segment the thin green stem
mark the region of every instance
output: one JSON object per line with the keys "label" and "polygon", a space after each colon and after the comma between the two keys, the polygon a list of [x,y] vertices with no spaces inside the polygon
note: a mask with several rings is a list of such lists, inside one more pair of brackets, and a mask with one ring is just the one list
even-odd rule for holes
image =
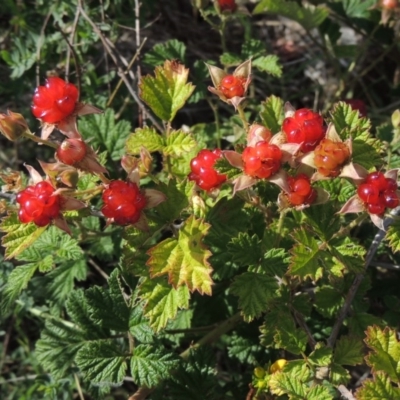
{"label": "thin green stem", "polygon": [[216,138],[217,144],[217,148],[221,148],[221,141],[220,124],[219,115],[217,107],[210,99],[207,99],[209,105],[213,112],[216,128],[216,133],[217,137]]}
{"label": "thin green stem", "polygon": [[249,124],[245,115],[244,110],[241,104],[240,103],[237,107],[237,110],[240,118],[243,124],[243,127],[247,133],[249,126]]}
{"label": "thin green stem", "polygon": [[51,147],[55,149],[59,148],[58,144],[55,143],[41,138],[33,134],[32,132],[28,131],[23,134],[23,137],[33,141],[37,143]]}
{"label": "thin green stem", "polygon": [[277,229],[276,234],[277,232],[277,237],[275,241],[275,247],[278,247],[282,236],[282,234],[284,223],[285,218],[288,211],[287,209],[281,211],[280,214],[278,222]]}

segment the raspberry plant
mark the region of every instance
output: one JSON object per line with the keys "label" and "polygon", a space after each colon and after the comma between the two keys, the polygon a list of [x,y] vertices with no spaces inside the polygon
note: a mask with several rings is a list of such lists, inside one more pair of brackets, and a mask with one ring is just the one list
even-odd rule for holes
{"label": "raspberry plant", "polygon": [[[38,162],[31,158],[22,170],[2,170],[1,230],[4,252],[0,304],[4,322],[28,319],[37,326],[32,367],[40,383],[29,388],[32,398],[63,398],[196,399],[400,399],[397,271],[378,274],[374,267],[397,266],[400,240],[398,173],[399,163],[400,109],[387,115],[384,124],[368,116],[365,104],[357,99],[342,99],[341,87],[334,101],[319,108],[301,104],[296,107],[282,95],[260,96],[259,81],[283,75],[278,58],[267,52],[260,41],[246,38],[238,54],[227,51],[228,25],[236,21],[249,34],[249,16],[238,1],[194,1],[195,10],[221,39],[222,57],[185,66],[185,48],[176,40],[157,45],[143,57],[143,62],[155,67],[138,79],[137,94],[102,30],[94,23],[81,1],[78,5],[79,14],[101,40],[123,83],[138,105],[137,122],[124,117],[125,101],[119,110],[112,105],[120,86],[106,98],[98,97],[83,87],[78,73],[74,77],[48,76],[30,95],[34,120],[15,107],[0,115],[0,132],[11,142],[34,149]],[[368,15],[373,2],[328,2],[326,6],[313,6],[299,2],[262,0],[255,5],[254,15],[266,11],[292,19],[307,30],[318,28],[331,42],[324,48],[339,52],[334,34],[337,15],[352,26],[362,19],[376,24],[371,39],[383,23],[399,37],[398,27],[390,25],[398,10],[379,1]],[[213,110],[215,121],[189,127],[178,122],[180,115],[203,98]],[[7,371],[3,398],[15,398],[8,386],[14,377],[13,365]],[[353,382],[361,371],[366,378]],[[35,124],[40,126],[40,134],[33,133]]]}

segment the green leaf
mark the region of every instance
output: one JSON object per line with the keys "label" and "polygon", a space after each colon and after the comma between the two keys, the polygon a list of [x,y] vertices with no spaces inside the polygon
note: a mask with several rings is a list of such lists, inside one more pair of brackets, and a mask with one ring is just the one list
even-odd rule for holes
{"label": "green leaf", "polygon": [[321,258],[326,254],[320,250],[317,241],[303,228],[296,231],[292,236],[297,243],[292,249],[292,253],[290,269],[290,273],[303,279],[309,276],[315,280],[320,278],[323,272],[322,267]]}
{"label": "green leaf", "polygon": [[143,63],[148,65],[154,67],[161,65],[167,60],[173,60],[175,59],[181,61],[183,64],[185,61],[185,56],[186,48],[185,44],[175,39],[173,39],[165,42],[156,44],[151,50],[146,52],[143,58]]}
{"label": "green leaf", "polygon": [[96,384],[117,384],[122,382],[125,375],[127,366],[126,361],[128,355],[126,351],[119,346],[116,341],[110,340],[100,340],[86,343],[80,348],[76,356],[75,361],[85,380]]}
{"label": "green leaf", "polygon": [[149,322],[144,316],[142,307],[138,304],[132,309],[131,314],[129,320],[129,331],[135,340],[138,340],[143,343],[149,343],[153,341],[153,332],[149,324]]}
{"label": "green leaf", "polygon": [[376,0],[342,0],[343,9],[348,17],[355,18],[368,18],[370,14],[372,7],[376,4]]}
{"label": "green leaf", "polygon": [[160,350],[148,345],[140,345],[135,347],[133,356],[130,364],[132,376],[136,384],[141,386],[154,387],[160,380],[168,378],[170,375],[170,370],[176,366],[177,362],[171,354],[164,354]]}
{"label": "green leaf", "polygon": [[332,317],[336,314],[343,304],[343,297],[341,293],[333,288],[334,287],[322,285],[317,288],[315,292],[315,301],[314,305],[319,313],[324,316],[328,318]]}
{"label": "green leaf", "polygon": [[101,114],[90,115],[83,119],[79,119],[79,129],[85,139],[91,139],[90,143],[94,148],[99,147],[103,150],[106,149],[112,160],[116,161],[120,159],[124,152],[125,142],[131,131],[131,126],[129,121],[123,120],[116,122],[115,113],[110,107]]}
{"label": "green leaf", "polygon": [[309,390],[306,395],[307,400],[332,400],[332,394],[327,387],[320,385],[316,385],[309,389]]}
{"label": "green leaf", "polygon": [[388,240],[390,248],[391,248],[393,252],[399,252],[400,250],[400,220],[394,220],[392,224],[390,225],[388,230],[386,234],[386,240]]}
{"label": "green leaf", "polygon": [[2,291],[1,300],[1,310],[3,314],[10,310],[13,305],[15,301],[19,296],[22,291],[26,288],[30,280],[37,269],[39,264],[33,264],[29,263],[29,264],[22,265],[15,268],[10,274],[8,278],[7,283]]}
{"label": "green leaf", "polygon": [[293,354],[300,354],[305,351],[307,343],[307,335],[301,328],[296,328],[292,319],[284,319],[278,323],[278,324],[274,338],[277,348],[282,348]]}
{"label": "green leaf", "polygon": [[264,125],[271,130],[274,134],[280,132],[282,124],[284,118],[283,105],[283,100],[273,95],[268,97],[266,101],[262,103],[262,109],[260,113],[260,116],[262,120]]}
{"label": "green leaf", "polygon": [[219,173],[227,175],[227,179],[231,179],[231,180],[243,174],[243,172],[241,169],[234,167],[230,164],[226,158],[219,158],[221,159],[217,159],[214,165],[214,169],[218,171]]}
{"label": "green leaf", "polygon": [[278,327],[282,324],[289,325],[294,327],[293,319],[287,307],[279,302],[279,304],[276,304],[267,311],[264,318],[265,322],[260,328],[261,334],[262,332],[260,343],[265,346],[268,347],[274,346],[274,337],[277,332]]}
{"label": "green leaf", "polygon": [[175,289],[168,284],[164,279],[146,279],[140,287],[140,297],[145,300],[144,313],[145,317],[149,319],[151,327],[157,332],[164,328],[169,320],[175,318],[179,309],[187,309],[189,305],[189,300],[190,296],[188,288],[185,286],[180,286],[179,288]]}
{"label": "green leaf", "polygon": [[289,261],[288,255],[285,249],[274,248],[276,249],[271,249],[267,251],[264,255],[261,265],[262,268],[265,273],[271,276],[275,275],[281,277],[286,273],[288,267]]}
{"label": "green leaf", "polygon": [[85,295],[88,304],[91,309],[92,318],[104,328],[121,332],[126,332],[129,328],[129,319],[130,311],[123,296],[119,277],[119,273],[116,268],[111,274],[108,282],[109,288],[108,290],[97,286],[93,286],[85,291]]}
{"label": "green leaf", "polygon": [[342,336],[336,343],[333,360],[336,363],[342,365],[350,365],[352,366],[363,363],[363,346],[362,342],[358,338],[354,338],[347,336]]}
{"label": "green leaf", "polygon": [[186,153],[191,151],[196,148],[197,144],[193,137],[189,134],[180,130],[178,131],[174,131],[167,137],[165,149],[164,147],[163,152],[166,155],[170,155],[174,157],[178,157],[183,155]]}
{"label": "green leaf", "polygon": [[267,72],[267,73],[279,78],[282,74],[282,67],[279,63],[279,58],[275,55],[269,55],[265,56],[259,57],[252,61],[252,66],[258,69],[263,72]]}
{"label": "green leaf", "polygon": [[139,155],[142,147],[144,147],[150,152],[161,151],[165,145],[163,137],[157,133],[154,129],[149,127],[143,128],[137,128],[134,133],[129,136],[126,141],[126,149],[127,153],[134,155]]}
{"label": "green leaf", "polygon": [[330,379],[332,383],[332,384],[337,385],[344,384],[342,385],[347,385],[350,381],[351,377],[348,370],[336,363],[332,363],[330,367]]}
{"label": "green leaf", "polygon": [[269,300],[273,298],[274,294],[278,288],[277,280],[273,277],[269,277],[262,274],[247,272],[236,277],[231,286],[231,292],[239,297],[239,306],[242,310],[244,316],[247,321],[252,321],[255,317],[259,317],[263,312],[267,310]]}
{"label": "green leaf", "polygon": [[254,265],[259,263],[262,257],[261,242],[257,235],[250,236],[248,233],[241,233],[237,237],[233,238],[227,245],[228,252],[232,255],[232,259],[233,261],[242,265]]}
{"label": "green leaf", "polygon": [[374,315],[370,314],[366,312],[356,312],[351,317],[347,318],[346,322],[350,333],[352,335],[360,337],[364,337],[366,329],[370,326],[376,325],[382,327],[387,325],[382,319]]}
{"label": "green leaf", "polygon": [[254,10],[254,14],[265,12],[275,13],[294,20],[303,26],[308,31],[319,26],[327,17],[329,13],[328,9],[320,7],[314,7],[310,5],[306,6],[305,5],[301,6],[295,1],[274,0],[261,0]]}
{"label": "green leaf", "polygon": [[352,161],[357,164],[362,165],[364,168],[369,169],[377,165],[382,165],[382,157],[375,147],[371,144],[364,141],[360,139],[356,139],[352,141],[353,154]]}
{"label": "green leaf", "polygon": [[203,294],[207,294],[211,295],[211,290],[212,280],[210,276],[212,269],[207,260],[211,255],[211,253],[202,242],[204,236],[207,232],[210,226],[201,219],[197,219],[193,216],[190,216],[179,231],[178,239],[169,238],[156,245],[148,251],[150,258],[147,263],[150,268],[150,272],[152,277],[167,275],[170,283],[175,287],[186,285],[192,291],[196,290]]}
{"label": "green leaf", "polygon": [[392,386],[389,378],[385,374],[381,372],[377,372],[372,379],[364,380],[361,387],[357,389],[355,395],[358,400],[381,400],[396,399],[400,398],[400,389]]}
{"label": "green leaf", "polygon": [[365,343],[372,350],[366,358],[367,364],[372,367],[373,371],[382,371],[389,375],[391,380],[398,384],[400,381],[400,344],[397,338],[397,332],[387,327],[383,330],[376,326],[371,326],[367,328]]}
{"label": "green leaf", "polygon": [[329,347],[327,347],[321,343],[317,343],[313,352],[312,351],[308,357],[309,362],[314,365],[319,366],[328,366],[331,364],[332,358],[332,349]]}
{"label": "green leaf", "polygon": [[149,75],[142,77],[140,85],[141,95],[142,100],[146,102],[155,114],[164,121],[172,122],[178,110],[182,108],[194,90],[194,86],[187,82],[189,71],[181,64],[175,61],[166,60],[163,66],[156,67],[155,72],[155,78]]}
{"label": "green leaf", "polygon": [[221,64],[224,66],[229,68],[235,66],[239,65],[242,61],[242,57],[232,53],[226,52],[222,54],[219,59]]}
{"label": "green leaf", "polygon": [[0,225],[0,231],[6,232],[6,235],[2,239],[2,245],[6,247],[5,254],[5,258],[8,259],[15,257],[34,243],[45,230],[46,230],[47,226],[43,227],[37,227],[34,223],[24,224],[19,221],[17,214],[14,213],[3,219]]}

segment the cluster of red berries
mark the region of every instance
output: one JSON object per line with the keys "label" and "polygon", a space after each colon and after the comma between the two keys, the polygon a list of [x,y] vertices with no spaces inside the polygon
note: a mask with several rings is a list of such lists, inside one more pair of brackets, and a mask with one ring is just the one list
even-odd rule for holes
{"label": "cluster of red berries", "polygon": [[227,99],[231,99],[236,96],[241,97],[244,95],[245,89],[246,78],[232,75],[227,75],[220,81],[219,89]]}
{"label": "cluster of red berries", "polygon": [[74,112],[79,95],[78,89],[75,85],[66,82],[62,79],[58,77],[48,77],[44,86],[40,86],[36,88],[33,99],[32,112],[35,117],[40,119],[44,122],[52,124],[57,123],[63,120]]}
{"label": "cluster of red berries", "polygon": [[383,214],[386,208],[393,209],[399,205],[399,199],[396,192],[397,188],[397,183],[394,179],[387,178],[380,172],[375,172],[368,174],[364,182],[358,187],[357,192],[359,198],[363,201],[365,206],[370,214],[375,214],[379,215]]}
{"label": "cluster of red berries", "polygon": [[340,173],[341,168],[344,163],[349,159],[350,155],[350,150],[346,144],[342,142],[336,142],[326,138],[324,138],[315,149],[315,153],[314,162],[318,172],[323,176],[328,177],[337,177]]}
{"label": "cluster of red berries", "polygon": [[141,212],[147,203],[145,195],[141,192],[139,188],[135,183],[118,180],[114,180],[109,185],[107,189],[103,192],[102,197],[104,204],[101,210],[105,217],[109,218],[113,218],[115,223],[121,225],[134,224],[139,220]]}
{"label": "cluster of red berries", "polygon": [[87,148],[85,143],[79,139],[65,139],[61,144],[56,151],[56,155],[58,160],[63,163],[69,165],[73,165],[83,160],[87,152]]}
{"label": "cluster of red berries", "polygon": [[287,143],[293,143],[302,144],[301,149],[304,153],[314,150],[315,148],[324,136],[326,129],[324,126],[324,120],[320,114],[304,108],[296,110],[293,116],[284,119],[282,128],[287,138]]}
{"label": "cluster of red berries", "polygon": [[235,12],[237,8],[237,4],[236,4],[235,0],[218,0],[218,4],[221,12],[225,12],[226,11],[231,12]]}
{"label": "cluster of red berries", "polygon": [[258,141],[254,147],[250,146],[245,148],[242,154],[242,158],[244,165],[244,173],[252,177],[264,179],[268,178],[275,174],[280,169],[281,165],[282,153],[279,147],[276,146],[265,141]]}
{"label": "cluster of red berries", "polygon": [[18,213],[19,220],[23,223],[28,223],[33,221],[36,225],[41,227],[49,224],[51,220],[59,216],[60,210],[60,195],[54,195],[55,190],[53,186],[46,181],[42,181],[33,186],[29,186],[17,194],[16,200],[20,205],[20,209]]}
{"label": "cluster of red berries", "polygon": [[214,169],[215,162],[223,155],[220,149],[216,149],[212,151],[205,149],[200,151],[196,157],[191,160],[190,164],[191,172],[188,176],[189,180],[195,181],[197,185],[202,189],[208,191],[212,190],[218,187],[225,182],[227,178],[225,174],[221,174]]}
{"label": "cluster of red berries", "polygon": [[288,193],[288,198],[290,203],[295,206],[299,205],[308,204],[312,204],[315,200],[317,196],[317,191],[311,187],[310,178],[304,174],[300,174],[294,177],[288,177],[288,182],[290,190],[290,193]]}

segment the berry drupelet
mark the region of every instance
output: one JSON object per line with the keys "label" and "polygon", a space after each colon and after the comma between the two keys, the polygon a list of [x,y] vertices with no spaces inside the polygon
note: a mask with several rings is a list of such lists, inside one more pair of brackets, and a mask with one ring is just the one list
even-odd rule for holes
{"label": "berry drupelet", "polygon": [[232,75],[227,75],[221,80],[220,84],[219,89],[227,99],[231,99],[234,97],[242,97],[245,92],[245,88],[246,78],[239,77]]}
{"label": "berry drupelet", "polygon": [[340,174],[341,168],[346,162],[350,157],[350,149],[345,143],[341,142],[336,142],[326,138],[325,137],[315,149],[315,153],[314,162],[318,172],[325,177],[336,177]]}
{"label": "berry drupelet", "polygon": [[300,174],[296,176],[288,178],[288,182],[290,189],[290,193],[288,193],[288,198],[290,203],[294,206],[309,204],[312,204],[315,200],[317,196],[316,190],[311,187],[310,178],[304,174]]}

